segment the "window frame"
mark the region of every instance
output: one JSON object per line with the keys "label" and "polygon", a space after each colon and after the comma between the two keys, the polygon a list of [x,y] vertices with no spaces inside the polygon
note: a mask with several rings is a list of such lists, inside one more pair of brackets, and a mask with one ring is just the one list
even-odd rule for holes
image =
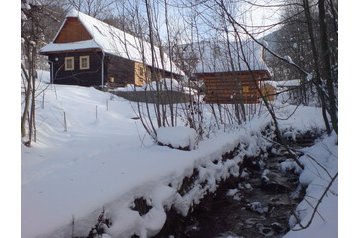
{"label": "window frame", "polygon": [[[90,69],[90,56],[88,55],[84,55],[86,56],[80,56],[79,59],[79,66],[80,70],[83,70]],[[83,59],[87,59],[87,66],[85,67],[82,66],[82,61]]]}
{"label": "window frame", "polygon": [[[75,69],[75,65],[73,64],[75,64],[75,60],[73,59],[76,57],[65,57],[64,62],[65,60],[65,71],[73,71]],[[72,67],[69,67],[68,62],[68,60],[71,60],[72,62]]]}

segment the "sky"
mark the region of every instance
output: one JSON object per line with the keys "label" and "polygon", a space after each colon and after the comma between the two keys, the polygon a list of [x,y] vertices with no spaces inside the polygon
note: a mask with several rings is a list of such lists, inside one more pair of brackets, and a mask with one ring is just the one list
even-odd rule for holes
{"label": "sky", "polygon": [[[212,17],[212,11],[218,11],[218,8],[213,0],[207,1],[199,5],[195,5],[195,1],[183,0],[167,0],[168,6],[168,14],[170,21],[170,25],[176,29],[180,29],[182,32],[181,36],[185,37],[183,32],[190,30],[189,26],[192,22],[191,17],[194,15],[198,15],[198,29],[202,38],[207,39],[211,38],[215,31],[213,28],[217,27],[221,28],[219,17]],[[233,11],[237,16],[238,22],[248,25],[248,30],[259,31],[263,30],[262,26],[267,26],[275,23],[279,21],[281,8],[279,7],[268,7],[267,6],[279,4],[281,0],[255,0],[250,4],[245,2],[246,0],[238,3]],[[166,40],[165,9],[164,11],[164,0],[160,0],[158,1],[152,1],[154,6],[153,15],[155,18],[154,22],[158,21],[159,31],[164,41]],[[144,2],[145,1],[140,2],[139,7],[142,17],[147,18]],[[265,27],[266,31],[262,34],[258,35],[258,37],[262,36],[278,28],[269,28]],[[126,3],[126,4],[131,10],[135,1],[130,1]],[[122,6],[117,6],[121,12],[121,10]],[[260,26],[252,28],[250,26]],[[194,4],[194,7],[189,4]],[[266,7],[259,7],[262,5]]]}

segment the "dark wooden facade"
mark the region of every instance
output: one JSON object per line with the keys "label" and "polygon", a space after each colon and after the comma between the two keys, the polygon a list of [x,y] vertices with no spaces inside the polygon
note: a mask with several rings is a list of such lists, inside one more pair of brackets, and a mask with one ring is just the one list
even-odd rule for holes
{"label": "dark wooden facade", "polygon": [[[102,73],[102,58],[103,56],[101,51],[90,50],[92,51],[63,52],[60,52],[48,55],[52,68],[51,72],[52,76],[52,82],[57,84],[79,85],[84,86],[101,85]],[[80,69],[79,63],[80,56],[89,56],[89,69]],[[65,70],[65,57],[74,57],[74,70]]]}
{"label": "dark wooden facade", "polygon": [[135,62],[126,59],[111,55],[107,55],[105,62],[106,68],[106,73],[105,78],[108,86],[111,87],[117,87],[124,86],[127,84],[134,84],[134,74],[135,74],[134,70]]}
{"label": "dark wooden facade", "polygon": [[270,79],[270,75],[268,71],[264,70],[255,70],[253,71],[224,72],[206,73],[197,73],[196,76],[199,80],[203,80],[205,85],[205,100],[207,103],[211,103],[230,104],[243,102],[244,103],[258,103],[260,96],[258,89],[262,86],[262,82],[266,80]]}

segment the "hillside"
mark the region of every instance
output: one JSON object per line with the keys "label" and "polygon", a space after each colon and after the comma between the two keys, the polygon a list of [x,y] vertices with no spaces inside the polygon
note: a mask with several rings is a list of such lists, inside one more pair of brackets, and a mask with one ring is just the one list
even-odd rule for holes
{"label": "hillside", "polygon": [[[253,156],[265,143],[260,133],[271,120],[266,113],[237,128],[228,131],[220,130],[213,132],[211,136],[200,142],[194,151],[181,151],[157,145],[147,136],[139,120],[132,119],[138,116],[135,111],[136,104],[108,93],[85,87],[60,85],[47,85],[49,72],[43,72],[38,74],[41,80],[40,87],[45,88],[44,96],[39,98],[37,111],[37,140],[31,148],[21,147],[22,233],[22,237],[70,237],[73,231],[77,235],[86,235],[104,208],[113,225],[106,231],[109,236],[117,237],[119,235],[125,237],[135,233],[144,237],[156,234],[162,227],[166,219],[165,208],[173,206],[183,214],[207,192],[216,189],[215,181],[205,190],[198,190],[189,196],[180,196],[177,192],[182,180],[191,174],[194,168],[200,168],[208,174],[220,179],[223,175],[217,172],[227,168],[227,176],[230,172],[229,167],[212,166],[217,158],[236,147],[238,143],[244,143],[248,146],[240,152],[240,156]],[[324,128],[319,108],[307,107],[298,107],[285,105],[276,113],[283,118],[296,111],[295,115],[282,122],[281,126],[288,129],[292,136],[299,132]],[[336,137],[332,136],[319,143],[311,149],[317,156],[322,155],[321,162],[327,164],[332,171],[336,170],[337,147],[335,143]],[[132,209],[134,200],[140,197],[145,197],[151,200],[152,207],[146,215],[142,216],[136,211]],[[303,174],[302,180],[309,185],[313,180],[316,184],[319,178],[307,172]],[[328,213],[335,215],[336,197],[332,197],[329,204],[334,210],[327,209]],[[328,145],[332,153],[323,152]],[[312,194],[321,192],[311,188]],[[314,224],[321,224],[318,217]],[[332,229],[337,228],[334,219]],[[308,209],[304,203],[300,208]],[[234,159],[239,162],[242,157],[238,157]],[[173,140],[177,136],[172,134]],[[310,163],[306,161],[308,169]],[[308,176],[311,180],[304,180]],[[326,222],[325,226],[332,225]]]}

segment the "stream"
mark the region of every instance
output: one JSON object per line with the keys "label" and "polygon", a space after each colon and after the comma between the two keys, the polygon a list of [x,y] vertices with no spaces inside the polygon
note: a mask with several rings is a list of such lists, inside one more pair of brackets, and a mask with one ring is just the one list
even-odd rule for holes
{"label": "stream", "polygon": [[304,195],[304,191],[299,184],[298,175],[291,171],[285,172],[281,170],[280,163],[287,160],[292,161],[293,160],[283,156],[276,155],[265,158],[260,157],[247,159],[243,161],[241,175],[237,178],[232,178],[231,181],[227,181],[219,186],[215,194],[206,196],[200,204],[186,217],[182,217],[178,215],[173,211],[169,211],[167,221],[162,230],[156,237],[228,237],[232,238],[237,237],[243,238],[262,237],[281,237],[289,231],[289,218],[299,202],[301,201]]}

